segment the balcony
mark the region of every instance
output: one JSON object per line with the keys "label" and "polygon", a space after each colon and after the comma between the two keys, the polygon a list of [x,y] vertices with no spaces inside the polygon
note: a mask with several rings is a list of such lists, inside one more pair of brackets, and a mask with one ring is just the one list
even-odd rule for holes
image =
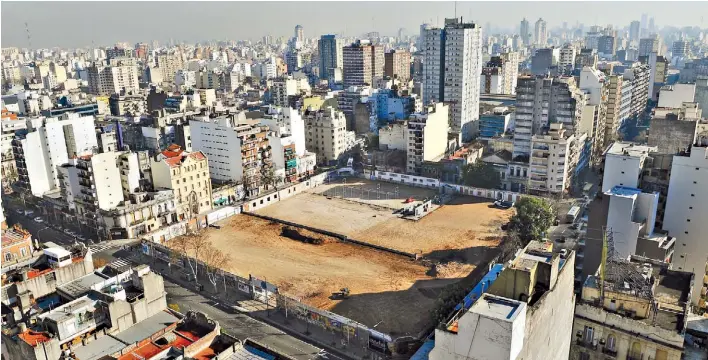
{"label": "balcony", "polygon": [[597,350],[597,344],[593,344],[592,341],[589,341],[581,339],[577,339],[576,341],[576,345],[589,349],[593,350]]}
{"label": "balcony", "polygon": [[627,355],[627,360],[644,360],[643,355],[640,353],[629,352]]}
{"label": "balcony", "polygon": [[615,349],[611,349],[607,347],[603,347],[602,349],[602,353],[606,355],[613,356],[611,357],[616,357],[617,355],[617,350]]}

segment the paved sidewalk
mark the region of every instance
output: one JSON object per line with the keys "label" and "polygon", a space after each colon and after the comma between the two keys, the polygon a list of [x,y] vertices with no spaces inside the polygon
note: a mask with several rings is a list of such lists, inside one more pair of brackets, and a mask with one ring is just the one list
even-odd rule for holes
{"label": "paved sidewalk", "polygon": [[173,282],[191,290],[195,290],[215,301],[234,306],[233,310],[245,313],[278,328],[291,335],[324,348],[329,352],[343,358],[352,359],[363,359],[372,358],[372,354],[367,347],[368,338],[359,339],[355,338],[346,339],[339,333],[327,330],[297,318],[292,313],[286,318],[284,311],[275,309],[273,305],[267,306],[262,302],[250,299],[248,295],[230,286],[225,289],[223,283],[217,282],[216,290],[205,274],[200,273],[198,277],[199,285],[194,281],[187,281],[186,273],[191,273],[191,269],[183,269],[177,266],[168,266],[166,262],[148,256],[138,252],[137,247],[129,256],[131,260],[140,263],[149,264],[153,270],[161,274]]}

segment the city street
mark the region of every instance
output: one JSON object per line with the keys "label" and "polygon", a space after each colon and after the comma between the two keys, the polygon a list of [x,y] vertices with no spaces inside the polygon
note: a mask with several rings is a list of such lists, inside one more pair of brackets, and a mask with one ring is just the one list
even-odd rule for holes
{"label": "city street", "polygon": [[8,224],[14,224],[19,223],[23,228],[27,230],[40,242],[53,242],[62,245],[68,245],[75,242],[75,238],[51,227],[51,225],[45,221],[41,223],[34,222],[33,218],[39,216],[36,211],[33,215],[27,216],[19,214],[16,210],[24,210],[22,206],[10,201],[4,201],[3,205]]}
{"label": "city street", "polygon": [[[121,247],[114,247],[95,252],[94,259],[100,258],[113,265],[123,266],[132,263],[148,263],[153,270],[163,275],[168,304],[183,313],[191,310],[200,311],[217,320],[225,332],[242,340],[249,339],[265,347],[298,360],[321,358],[334,359],[343,359],[333,354],[325,352],[320,348],[303,341],[259,320],[257,320],[246,314],[236,311],[231,304],[226,305],[208,292],[195,292],[193,284],[180,280],[177,274],[171,275],[176,278],[170,278],[170,271],[165,264],[159,261],[155,263],[146,259],[140,253],[126,250]],[[234,301],[239,299],[228,297]],[[91,247],[100,247],[100,245],[95,245]],[[212,285],[205,284],[205,288]]]}

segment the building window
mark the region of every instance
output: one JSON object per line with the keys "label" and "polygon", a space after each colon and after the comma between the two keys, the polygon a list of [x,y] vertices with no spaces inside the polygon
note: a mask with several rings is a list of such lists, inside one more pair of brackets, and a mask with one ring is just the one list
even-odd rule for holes
{"label": "building window", "polygon": [[10,252],[6,252],[4,258],[5,256],[5,261],[10,261],[12,258],[12,254]]}

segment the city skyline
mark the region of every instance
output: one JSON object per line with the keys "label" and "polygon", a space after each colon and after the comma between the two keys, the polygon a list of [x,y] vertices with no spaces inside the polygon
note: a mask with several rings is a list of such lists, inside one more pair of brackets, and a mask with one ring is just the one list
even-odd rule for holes
{"label": "city skyline", "polygon": [[[406,10],[402,11],[400,2],[359,3],[353,2],[328,3],[326,8],[315,2],[241,2],[237,3],[215,2],[208,3],[180,2],[178,9],[166,7],[163,2],[3,2],[2,7],[2,46],[29,47],[25,23],[29,25],[32,48],[107,46],[119,42],[136,42],[157,40],[163,43],[169,40],[193,42],[209,40],[257,40],[266,35],[291,37],[295,26],[303,25],[305,37],[311,38],[330,33],[341,33],[348,36],[358,36],[370,30],[393,36],[402,27],[407,35],[417,35],[419,24],[428,23],[441,26],[445,17],[462,16],[465,21],[473,21],[485,27],[490,24],[493,30],[505,29],[512,30],[517,29],[522,18],[534,21],[540,17],[547,21],[550,28],[561,26],[565,21],[571,27],[578,23],[588,26],[613,24],[624,28],[632,21],[641,19],[642,13],[655,18],[656,26],[705,26],[702,14],[708,13],[708,3],[697,2],[689,4],[695,11],[685,12],[683,7],[667,2],[650,2],[637,7],[635,2],[612,2],[612,12],[594,2],[504,2],[504,12],[499,11],[500,2],[452,2],[420,2],[406,3]],[[238,21],[238,13],[263,14],[264,20],[251,23]],[[58,13],[74,14],[75,20],[65,21]],[[202,13],[197,19],[210,21],[194,21],[194,15]],[[680,19],[682,24],[672,23],[671,19]],[[57,36],[56,29],[62,29],[62,36]],[[359,11],[364,5],[369,9],[365,12]]]}

